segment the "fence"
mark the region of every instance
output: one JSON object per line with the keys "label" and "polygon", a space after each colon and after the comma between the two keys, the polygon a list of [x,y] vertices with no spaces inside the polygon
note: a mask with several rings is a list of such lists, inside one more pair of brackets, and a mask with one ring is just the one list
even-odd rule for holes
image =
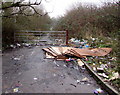
{"label": "fence", "polygon": [[48,44],[58,44],[56,45],[64,44],[62,45],[68,44],[68,32],[66,31],[31,31],[25,30],[27,31],[19,31],[14,34],[14,38],[16,42],[17,41],[27,43],[39,44],[43,43]]}

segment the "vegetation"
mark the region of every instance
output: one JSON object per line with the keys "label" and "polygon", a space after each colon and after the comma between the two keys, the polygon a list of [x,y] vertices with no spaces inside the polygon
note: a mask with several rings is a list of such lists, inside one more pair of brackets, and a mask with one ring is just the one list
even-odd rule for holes
{"label": "vegetation", "polygon": [[[119,72],[120,75],[120,47],[119,49],[120,44],[119,39],[120,41],[120,1],[115,1],[117,2],[111,2],[105,3],[100,7],[98,7],[94,5],[83,5],[81,4],[77,5],[67,12],[64,16],[57,19],[57,22],[54,28],[56,30],[68,30],[69,34],[69,38],[75,38],[79,40],[86,39],[91,47],[111,47],[112,49],[112,51],[109,56],[114,59],[115,58],[117,58],[117,60],[113,60],[111,63],[112,68],[110,70],[112,69],[111,73],[112,72]],[[117,80],[113,80],[113,84],[117,86],[115,87],[119,87],[120,82],[118,78]],[[109,61],[110,60],[106,58],[106,60],[104,60],[104,63],[108,63]],[[94,38],[95,40],[92,39]],[[119,84],[114,84],[117,83]]]}
{"label": "vegetation", "polygon": [[[98,7],[94,5],[85,5],[79,4],[74,7],[68,11],[67,12],[63,17],[60,17],[56,19],[52,19],[45,13],[43,8],[39,6],[32,7],[34,6],[32,5],[39,5],[42,3],[35,3],[31,4],[29,3],[27,4],[21,3],[25,0],[21,0],[21,2],[12,3],[13,2],[6,2],[2,3],[2,7],[1,9],[3,10],[2,27],[3,48],[5,48],[11,44],[13,44],[15,42],[14,35],[18,30],[41,30],[39,31],[46,30],[56,30],[61,31],[68,30],[69,34],[69,38],[76,38],[80,40],[84,39],[88,40],[89,45],[92,47],[110,47],[112,48],[112,52],[110,56],[110,57],[117,58],[117,61],[116,59],[111,62],[114,68],[113,71],[115,72],[119,72],[120,75],[120,47],[119,49],[120,44],[119,39],[120,41],[120,1],[104,3],[102,6]],[[113,84],[120,85],[120,79],[118,79],[112,82],[115,83]],[[30,39],[35,37],[35,34],[30,38]],[[107,58],[103,63],[106,62],[107,64]],[[45,14],[46,15],[41,15],[41,14]],[[95,40],[92,39],[95,38]]]}
{"label": "vegetation", "polygon": [[[44,9],[40,6],[35,6],[34,9],[36,12],[32,12],[34,11],[28,6],[24,6],[21,8],[22,12],[24,8],[25,9],[24,12],[25,14],[20,13],[16,12],[15,7],[6,8],[8,7],[6,6],[10,6],[14,3],[10,2],[4,2],[3,4],[3,8],[7,7],[5,8],[7,9],[3,10],[2,21],[3,22],[2,25],[2,39],[3,37],[2,44],[3,48],[5,48],[9,46],[11,45],[9,44],[14,44],[14,43],[16,39],[14,39],[14,33],[18,32],[20,30],[41,30],[39,31],[46,30],[50,30],[51,20],[49,16],[47,15],[49,14],[44,15],[40,15],[41,12],[41,14],[45,14],[44,11]],[[16,14],[14,15],[10,15],[13,14],[15,12]],[[33,14],[29,16],[28,17],[28,14]],[[35,13],[38,12],[39,14]],[[26,13],[27,15],[25,15]]]}

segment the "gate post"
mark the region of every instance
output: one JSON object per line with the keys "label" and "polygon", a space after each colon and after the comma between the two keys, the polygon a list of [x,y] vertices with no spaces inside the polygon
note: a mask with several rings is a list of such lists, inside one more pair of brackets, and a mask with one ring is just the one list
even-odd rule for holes
{"label": "gate post", "polygon": [[66,30],[66,45],[68,45],[68,30]]}

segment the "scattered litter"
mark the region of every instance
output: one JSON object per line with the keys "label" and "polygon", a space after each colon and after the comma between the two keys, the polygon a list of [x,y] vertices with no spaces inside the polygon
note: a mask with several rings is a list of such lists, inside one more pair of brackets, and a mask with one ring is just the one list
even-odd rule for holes
{"label": "scattered litter", "polygon": [[101,63],[100,68],[106,69],[104,68],[108,68],[107,64],[102,64]]}
{"label": "scattered litter", "polygon": [[78,65],[82,67],[84,64],[80,59],[77,59]]}
{"label": "scattered litter", "polygon": [[21,75],[23,73],[19,72],[18,75]]}
{"label": "scattered litter", "polygon": [[16,93],[20,91],[19,88],[22,84],[20,84],[20,81],[18,81],[13,90],[14,93]]}
{"label": "scattered litter", "polygon": [[93,70],[96,71],[96,67],[93,67]]}
{"label": "scattered litter", "polygon": [[76,80],[77,84],[80,83],[80,80]]}
{"label": "scattered litter", "polygon": [[108,76],[104,73],[98,73],[98,75],[104,77],[105,78],[109,78],[109,76]]}
{"label": "scattered litter", "polygon": [[19,47],[21,47],[21,44],[17,43],[16,45]]}
{"label": "scattered litter", "polygon": [[94,94],[99,95],[99,94],[104,92],[103,91],[101,88],[99,88],[95,90],[94,93]]}
{"label": "scattered litter", "polygon": [[81,82],[88,82],[90,80],[86,77],[82,79]]}
{"label": "scattered litter", "polygon": [[84,85],[84,82],[80,83],[80,84]]}
{"label": "scattered litter", "polygon": [[77,86],[73,84],[69,84],[71,85],[75,87]]}
{"label": "scattered litter", "polygon": [[69,62],[70,61],[74,61],[76,59],[70,58],[65,60]]}
{"label": "scattered litter", "polygon": [[65,79],[65,75],[59,75],[62,77]]}
{"label": "scattered litter", "polygon": [[65,64],[62,66],[67,67]]}
{"label": "scattered litter", "polygon": [[19,88],[17,87],[13,89],[14,94],[15,93],[19,91]]}
{"label": "scattered litter", "polygon": [[78,66],[74,66],[74,69],[79,70]]}
{"label": "scattered litter", "polygon": [[116,73],[113,73],[113,76],[109,79],[112,80],[120,78],[120,76],[118,72],[114,72]]}
{"label": "scattered litter", "polygon": [[89,86],[91,84],[86,84]]}
{"label": "scattered litter", "polygon": [[102,68],[97,67],[97,72],[99,73],[103,73],[104,71],[104,69]]}
{"label": "scattered litter", "polygon": [[13,58],[14,60],[19,61],[21,59],[19,58]]}
{"label": "scattered litter", "polygon": [[56,75],[57,74],[53,74],[54,78]]}
{"label": "scattered litter", "polygon": [[35,77],[34,80],[35,80],[39,79]]}
{"label": "scattered litter", "polygon": [[15,49],[17,47],[14,45],[10,45],[10,47]]}
{"label": "scattered litter", "polygon": [[54,59],[55,66],[56,65],[58,67],[59,67],[59,63],[58,65]]}

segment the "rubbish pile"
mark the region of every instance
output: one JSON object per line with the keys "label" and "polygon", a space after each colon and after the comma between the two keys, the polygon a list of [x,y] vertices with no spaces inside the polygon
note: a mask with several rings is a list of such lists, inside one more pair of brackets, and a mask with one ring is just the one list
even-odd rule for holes
{"label": "rubbish pile", "polygon": [[[93,58],[94,57],[98,58],[96,57],[102,56],[102,57],[106,55],[111,52],[112,49],[110,48],[86,48],[80,49],[82,48],[67,47],[50,47],[46,48],[43,48],[43,51],[45,51],[46,58],[51,58],[57,60],[65,60],[67,64],[67,66],[70,65],[71,61],[76,61],[76,62],[79,67],[79,71],[82,72],[83,72],[85,68],[84,67],[84,62],[88,64],[91,63],[90,65],[93,70],[100,76],[105,78],[109,78],[104,71],[104,69],[108,68],[107,67],[107,65],[102,64],[99,66],[98,66],[91,60],[89,59]],[[88,61],[90,60],[90,62]]]}
{"label": "rubbish pile", "polygon": [[[100,67],[96,67],[96,65],[93,61],[90,61],[90,58],[93,58],[104,57],[109,54],[112,50],[112,48],[85,48],[69,47],[57,47],[53,46],[55,47],[50,47],[44,48],[41,50],[45,51],[45,57],[48,58],[57,60],[61,60],[66,61],[67,65],[66,63],[66,67],[68,67],[68,64],[70,66],[72,62],[70,61],[74,61],[75,63],[75,60],[78,66],[78,69],[77,67],[72,67],[75,68],[78,70],[79,69],[80,72],[84,72],[85,66],[85,64],[89,64],[91,62],[92,66],[91,67],[98,75],[103,77],[107,78],[109,77],[105,74],[104,69],[105,67],[106,69],[106,65],[103,64],[102,66],[102,63]],[[84,81],[89,81],[86,79],[86,78],[82,80]],[[100,91],[95,91],[95,93],[98,92]]]}
{"label": "rubbish pile", "polygon": [[83,49],[71,47],[50,47],[46,48],[43,48],[43,50],[44,50],[46,54],[46,58],[55,58],[57,60],[64,60],[69,58],[70,57],[84,58],[85,60],[87,57],[88,56],[104,56],[108,54],[113,49],[109,48],[83,48]]}

